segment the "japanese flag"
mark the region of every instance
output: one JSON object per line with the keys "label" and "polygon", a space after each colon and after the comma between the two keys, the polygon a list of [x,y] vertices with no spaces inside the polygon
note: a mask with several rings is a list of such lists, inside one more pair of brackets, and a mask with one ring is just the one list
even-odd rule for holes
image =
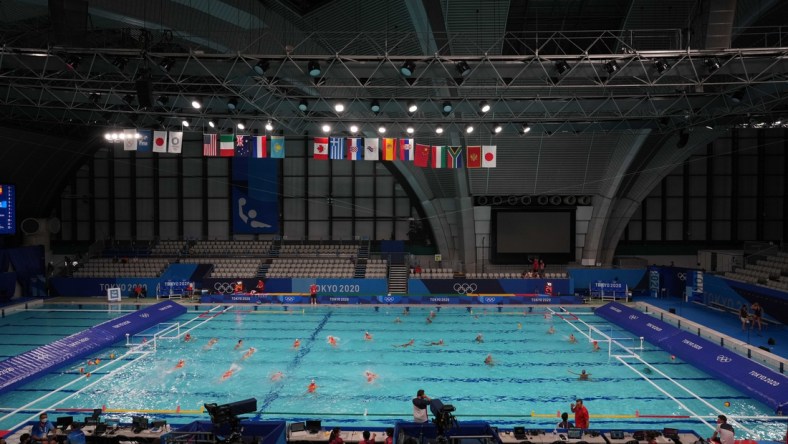
{"label": "japanese flag", "polygon": [[482,146],[482,168],[496,168],[497,164],[497,146]]}

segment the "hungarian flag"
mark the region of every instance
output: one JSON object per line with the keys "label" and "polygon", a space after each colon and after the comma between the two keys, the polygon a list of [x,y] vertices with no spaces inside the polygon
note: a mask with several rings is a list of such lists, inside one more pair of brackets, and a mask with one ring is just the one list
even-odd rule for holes
{"label": "hungarian flag", "polygon": [[399,156],[400,160],[407,161],[414,161],[415,157],[414,148],[414,138],[401,138],[399,145]]}
{"label": "hungarian flag", "polygon": [[214,157],[218,156],[218,134],[204,134],[203,139],[203,155],[209,157]]}
{"label": "hungarian flag", "polygon": [[432,146],[432,156],[431,163],[433,168],[446,168],[446,156],[447,158],[446,152],[448,147],[444,146]]}
{"label": "hungarian flag", "polygon": [[419,167],[428,167],[430,155],[431,153],[430,146],[428,145],[417,144],[415,147],[415,155],[414,164]]}
{"label": "hungarian flag", "polygon": [[223,134],[219,136],[219,155],[222,157],[234,157],[235,153],[234,146],[234,136],[231,134]]}
{"label": "hungarian flag", "polygon": [[363,146],[363,138],[347,138],[347,159],[352,160],[362,160],[364,147]]}
{"label": "hungarian flag", "polygon": [[154,131],[153,142],[153,152],[162,153],[167,153],[167,131]]}
{"label": "hungarian flag", "polygon": [[331,137],[329,140],[329,158],[332,159],[341,160],[345,158],[345,138],[341,137]]}
{"label": "hungarian flag", "polygon": [[137,133],[136,129],[124,129],[123,131],[124,137],[123,142],[124,140],[124,151],[137,151],[137,141],[136,137]]}
{"label": "hungarian flag", "polygon": [[364,141],[365,145],[364,152],[364,159],[374,161],[379,160],[379,138],[365,138]]}
{"label": "hungarian flag", "polygon": [[151,152],[152,148],[152,131],[148,130],[138,130],[139,137],[137,140],[137,152]]}
{"label": "hungarian flag", "polygon": [[497,146],[482,146],[482,168],[496,168],[497,164]]}
{"label": "hungarian flag", "polygon": [[252,157],[257,158],[264,158],[268,157],[267,142],[266,136],[253,136],[251,142],[251,147]]}
{"label": "hungarian flag", "polygon": [[273,158],[285,158],[285,136],[271,136],[271,140],[270,157]]}
{"label": "hungarian flag", "polygon": [[481,168],[481,146],[468,146],[466,151],[467,161],[466,159],[467,168]]}
{"label": "hungarian flag", "polygon": [[382,151],[383,153],[382,160],[388,161],[392,161],[396,159],[396,140],[398,139],[392,138],[383,138],[383,147]]}
{"label": "hungarian flag", "polygon": [[320,160],[328,160],[328,144],[329,140],[325,137],[314,137],[314,143],[313,158]]}
{"label": "hungarian flag", "polygon": [[169,132],[168,145],[168,152],[171,153],[178,154],[182,153],[183,132],[178,132],[173,131]]}
{"label": "hungarian flag", "polygon": [[248,135],[235,135],[234,157],[251,157],[251,149]]}

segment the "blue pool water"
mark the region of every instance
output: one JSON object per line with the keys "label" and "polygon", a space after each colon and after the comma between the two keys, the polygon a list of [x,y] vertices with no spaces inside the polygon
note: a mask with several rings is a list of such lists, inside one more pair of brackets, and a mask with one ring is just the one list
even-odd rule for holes
{"label": "blue pool water", "polygon": [[[411,307],[407,316],[401,307],[307,307],[251,306],[218,307],[200,306],[175,320],[180,328],[153,341],[153,330],[130,339],[137,347],[118,344],[100,354],[100,365],[72,364],[0,397],[0,428],[13,428],[43,409],[68,411],[106,407],[108,417],[127,418],[137,411],[178,424],[208,416],[200,411],[204,403],[228,403],[252,397],[258,399],[258,411],[249,417],[287,420],[322,419],[325,424],[383,427],[412,417],[411,399],[419,389],[456,407],[457,419],[482,419],[502,427],[553,428],[575,398],[583,398],[591,414],[591,428],[660,429],[664,427],[691,429],[707,437],[712,430],[700,420],[674,417],[696,414],[709,418],[721,412],[731,417],[772,416],[772,410],[648,344],[636,353],[655,368],[648,381],[640,374],[647,366],[629,357],[630,368],[608,354],[607,343],[601,342],[602,351],[594,352],[585,334],[590,326],[618,340],[623,346],[639,347],[639,340],[581,308],[578,317],[545,316],[541,308],[529,313],[521,308],[483,309]],[[0,323],[1,355],[9,357],[120,315],[99,306],[73,310],[74,306],[46,306],[4,317]],[[746,419],[738,424],[753,433],[741,431],[737,435],[760,439],[776,439],[784,434],[784,422]],[[574,373],[586,369],[592,381],[579,381]],[[682,390],[658,372],[663,372],[699,397]],[[189,343],[174,338],[188,331],[194,337]],[[312,378],[318,387],[315,393],[306,393]],[[368,383],[365,372],[374,372],[378,377]],[[329,345],[327,336],[337,337],[337,347]],[[279,381],[270,380],[277,371],[285,375]],[[579,340],[574,345],[567,340],[571,332]],[[432,323],[426,323],[431,310],[437,311]],[[242,357],[253,346],[257,352],[246,358]],[[613,355],[627,353],[614,345]],[[395,347],[414,339],[414,346]],[[483,363],[489,353],[495,365]],[[211,337],[219,340],[211,347],[206,346]],[[302,343],[297,350],[292,347],[297,337]],[[47,394],[67,384],[71,384],[51,396]],[[237,351],[234,347],[240,338],[244,343]],[[552,324],[557,333],[546,333]],[[374,339],[364,340],[366,330]],[[442,339],[445,345],[429,345]],[[474,340],[481,333],[484,343]]]}

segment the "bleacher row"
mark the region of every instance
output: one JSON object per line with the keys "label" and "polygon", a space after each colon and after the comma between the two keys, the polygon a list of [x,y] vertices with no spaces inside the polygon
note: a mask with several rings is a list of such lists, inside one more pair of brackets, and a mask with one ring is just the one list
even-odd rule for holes
{"label": "bleacher row", "polygon": [[382,259],[368,259],[366,267],[365,278],[386,278],[388,274],[388,264],[386,260]]}
{"label": "bleacher row", "polygon": [[[483,273],[467,273],[465,278],[472,279],[518,279],[522,278],[522,273],[504,272],[485,272]],[[550,279],[563,279],[567,278],[567,273],[550,272],[546,272],[543,278]]]}
{"label": "bleacher row", "polygon": [[257,277],[262,261],[261,259],[245,258],[182,258],[180,263],[199,264],[213,264],[213,268],[210,277],[219,278],[250,278]]}
{"label": "bleacher row", "polygon": [[452,268],[423,268],[419,274],[417,269],[411,269],[411,277],[418,279],[449,279],[454,277],[454,272]]}
{"label": "bleacher row", "polygon": [[280,247],[278,257],[301,257],[305,256],[326,257],[331,257],[352,258],[357,256],[359,249],[358,245],[342,244],[324,244],[320,245],[306,244],[285,244]]}
{"label": "bleacher row", "polygon": [[195,241],[188,249],[190,255],[199,256],[220,256],[224,255],[231,256],[246,255],[265,256],[269,255],[272,245],[272,241],[212,241]]}
{"label": "bleacher row", "polygon": [[353,278],[355,268],[354,264],[347,259],[301,258],[281,258],[272,260],[265,277],[276,278],[301,277],[314,277]]}
{"label": "bleacher row", "polygon": [[788,253],[782,252],[778,252],[774,254],[766,256],[766,259],[759,259],[753,264],[748,264],[744,267],[737,268],[733,271],[724,273],[724,277],[753,284],[762,285],[782,290],[788,290]]}
{"label": "bleacher row", "polygon": [[82,263],[78,269],[73,272],[73,277],[98,277],[102,278],[123,276],[134,277],[155,277],[161,274],[170,264],[170,260],[162,258],[139,258],[135,257],[122,259],[101,257],[94,258]]}

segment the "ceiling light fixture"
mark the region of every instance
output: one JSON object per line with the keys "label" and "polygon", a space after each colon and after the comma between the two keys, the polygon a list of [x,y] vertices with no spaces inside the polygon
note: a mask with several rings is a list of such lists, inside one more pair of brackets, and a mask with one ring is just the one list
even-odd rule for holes
{"label": "ceiling light fixture", "polygon": [[531,131],[531,128],[529,124],[527,123],[523,123],[522,128],[522,134],[526,134]]}
{"label": "ceiling light fixture", "polygon": [[331,129],[330,125],[326,124],[323,124],[321,128],[324,133],[328,133],[332,130]]}
{"label": "ceiling light fixture", "polygon": [[559,73],[557,74],[562,75],[570,70],[571,68],[568,62],[564,60],[560,60],[555,63],[555,70]]}
{"label": "ceiling light fixture", "polygon": [[381,125],[380,127],[379,125],[378,132],[381,134],[385,134],[387,130],[385,126],[383,125]]}
{"label": "ceiling light fixture", "polygon": [[189,127],[189,125],[190,125],[188,120],[184,119],[181,123],[183,127]]}
{"label": "ceiling light fixture", "polygon": [[303,112],[306,112],[308,109],[308,104],[307,100],[304,99],[299,102],[298,109]]}
{"label": "ceiling light fixture", "polygon": [[717,57],[713,57],[705,59],[704,63],[709,73],[712,73],[718,70],[721,66],[721,65]]}
{"label": "ceiling light fixture", "polygon": [[408,107],[408,112],[410,113],[414,113],[417,111],[418,107],[415,102],[409,102]]}
{"label": "ceiling light fixture", "polygon": [[208,121],[208,126],[211,128],[215,128],[215,122],[211,120]]}
{"label": "ceiling light fixture", "polygon": [[202,103],[199,98],[196,98],[196,97],[192,99],[191,103],[192,107],[196,109],[200,109],[202,107]]}
{"label": "ceiling light fixture", "polygon": [[345,106],[344,103],[340,102],[337,102],[334,106],[335,111],[338,113],[340,113],[344,111],[345,110]]}
{"label": "ceiling light fixture", "polygon": [[374,100],[371,102],[370,109],[373,113],[377,113],[380,112],[381,108],[378,100]]}
{"label": "ceiling light fixture", "polygon": [[227,106],[228,110],[233,111],[234,111],[237,109],[238,105],[238,100],[235,98],[230,98],[227,103]]}
{"label": "ceiling light fixture", "polygon": [[435,129],[436,134],[443,134],[444,130],[442,126],[441,125],[437,125]]}
{"label": "ceiling light fixture", "polygon": [[653,65],[659,74],[661,74],[666,71],[670,69],[670,65],[664,60],[658,59],[654,61]]}
{"label": "ceiling light fixture", "polygon": [[166,96],[159,96],[156,100],[156,105],[162,107],[166,106],[168,104],[169,98]]}
{"label": "ceiling light fixture", "polygon": [[414,127],[412,126],[408,126],[406,129],[407,134],[413,134],[415,131]]}
{"label": "ceiling light fixture", "polygon": [[265,74],[269,67],[269,62],[266,60],[259,60],[256,65],[254,65],[253,69],[255,73],[261,76]]}
{"label": "ceiling light fixture", "polygon": [[496,134],[500,133],[503,129],[503,127],[500,123],[496,123],[495,125],[494,123],[493,130],[495,134]]}
{"label": "ceiling light fixture", "polygon": [[239,121],[237,124],[237,128],[240,130],[244,130],[246,128],[246,124],[242,121]]}
{"label": "ceiling light fixture", "polygon": [[354,134],[358,133],[359,128],[358,127],[358,126],[354,124],[350,126],[350,132]]}
{"label": "ceiling light fixture", "polygon": [[487,113],[491,108],[490,104],[486,101],[482,101],[480,104],[480,111],[483,113]]}
{"label": "ceiling light fixture", "polygon": [[273,131],[274,127],[273,129],[272,121],[269,119],[266,124],[265,127],[266,131]]}
{"label": "ceiling light fixture", "polygon": [[474,130],[474,129],[473,125],[469,124],[465,126],[465,129],[466,133],[469,134],[473,132]]}
{"label": "ceiling light fixture", "polygon": [[466,77],[470,74],[471,70],[470,66],[469,65],[466,61],[461,61],[456,64],[456,68],[459,73],[462,77]]}
{"label": "ceiling light fixture", "polygon": [[446,114],[450,113],[453,109],[451,102],[447,101],[443,103],[442,108],[443,113]]}
{"label": "ceiling light fixture", "polygon": [[412,76],[415,71],[416,67],[414,62],[410,61],[405,61],[401,67],[400,70],[401,74],[407,77],[408,77]]}
{"label": "ceiling light fixture", "polygon": [[320,76],[322,71],[321,70],[320,65],[318,61],[310,61],[308,64],[308,74],[312,77],[318,77]]}

